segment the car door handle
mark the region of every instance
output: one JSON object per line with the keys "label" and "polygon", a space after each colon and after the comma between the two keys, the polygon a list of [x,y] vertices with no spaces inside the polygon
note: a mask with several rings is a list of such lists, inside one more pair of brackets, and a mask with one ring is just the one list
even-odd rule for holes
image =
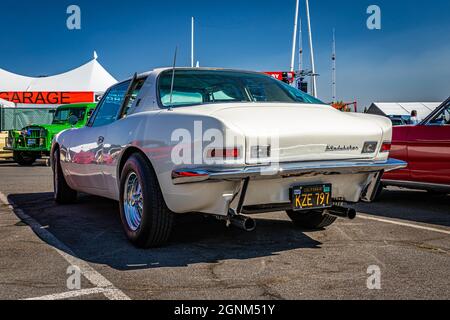
{"label": "car door handle", "polygon": [[105,137],[101,136],[99,137],[98,138],[98,144],[103,144],[104,140],[104,138]]}

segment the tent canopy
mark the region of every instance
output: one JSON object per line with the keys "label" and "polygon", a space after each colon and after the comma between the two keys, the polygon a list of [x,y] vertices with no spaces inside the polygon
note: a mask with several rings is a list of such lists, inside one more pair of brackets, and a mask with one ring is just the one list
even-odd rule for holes
{"label": "tent canopy", "polygon": [[11,108],[16,107],[15,103],[5,100],[0,98],[0,107],[7,107]]}
{"label": "tent canopy", "polygon": [[0,69],[0,91],[5,92],[37,92],[41,91],[50,92],[103,92],[108,88],[118,82],[95,58],[87,63],[77,68],[67,72],[52,76],[46,77],[29,77],[16,74]]}
{"label": "tent canopy", "polygon": [[374,102],[370,107],[366,113],[388,116],[410,116],[413,110],[416,110],[418,114],[418,118],[421,120],[425,119],[428,115],[442,104],[439,102],[420,102],[398,103],[384,103]]}

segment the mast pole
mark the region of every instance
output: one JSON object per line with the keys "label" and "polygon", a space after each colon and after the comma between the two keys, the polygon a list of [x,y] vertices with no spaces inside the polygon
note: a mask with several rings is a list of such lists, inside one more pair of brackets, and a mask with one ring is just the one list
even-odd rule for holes
{"label": "mast pole", "polygon": [[337,96],[337,85],[336,80],[337,82],[336,71],[336,46],[335,29],[333,29],[333,35],[332,54],[332,92],[333,102],[336,102]]}
{"label": "mast pole", "polygon": [[195,36],[195,19],[196,18],[192,17],[191,22],[191,67],[194,68],[195,54],[194,48]]}
{"label": "mast pole", "polygon": [[303,37],[302,24],[302,20],[300,17],[299,26],[299,76],[302,72],[303,70]]}
{"label": "mast pole", "polygon": [[294,24],[293,44],[292,51],[291,63],[291,67],[290,71],[293,72],[295,71],[295,61],[296,49],[297,43],[296,45],[297,37],[298,24],[299,12],[299,1],[301,0],[297,0],[296,3],[296,10]]}
{"label": "mast pole", "polygon": [[311,21],[309,4],[309,0],[306,0],[307,21],[308,27],[309,38],[310,54],[311,58],[312,78],[312,95],[317,98],[318,94],[317,93],[317,86],[315,64],[314,52],[312,34]]}

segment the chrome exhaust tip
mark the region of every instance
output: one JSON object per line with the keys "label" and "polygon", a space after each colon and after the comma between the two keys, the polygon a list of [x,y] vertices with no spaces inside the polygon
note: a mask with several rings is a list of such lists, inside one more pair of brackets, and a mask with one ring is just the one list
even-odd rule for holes
{"label": "chrome exhaust tip", "polygon": [[247,232],[251,232],[255,230],[256,228],[256,221],[252,218],[241,215],[234,215],[234,216],[230,218],[230,221],[231,225]]}
{"label": "chrome exhaust tip", "polygon": [[356,218],[357,214],[356,210],[351,208],[339,207],[340,206],[335,206],[327,210],[327,212],[328,214],[336,217],[343,218],[351,220],[353,220]]}

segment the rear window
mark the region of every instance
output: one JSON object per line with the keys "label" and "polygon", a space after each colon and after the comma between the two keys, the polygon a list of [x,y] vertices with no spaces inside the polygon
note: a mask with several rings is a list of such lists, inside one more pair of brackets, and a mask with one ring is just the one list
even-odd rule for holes
{"label": "rear window", "polygon": [[172,70],[169,70],[162,73],[159,79],[159,93],[161,105],[165,107],[174,107],[198,105],[237,102],[241,103],[262,102],[299,103],[324,104],[323,102],[297,89],[266,75],[255,73],[231,71],[199,70],[176,70],[175,74],[173,90],[171,94]]}

